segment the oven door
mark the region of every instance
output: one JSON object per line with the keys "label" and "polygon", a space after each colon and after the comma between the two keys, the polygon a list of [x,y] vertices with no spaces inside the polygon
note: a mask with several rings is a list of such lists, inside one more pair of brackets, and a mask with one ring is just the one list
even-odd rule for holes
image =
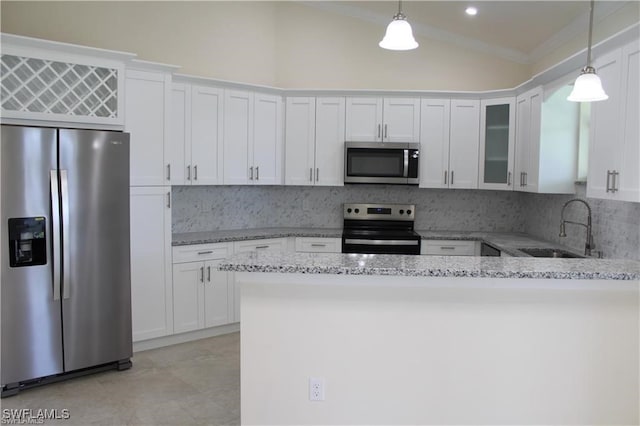
{"label": "oven door", "polygon": [[344,183],[372,183],[405,184],[409,184],[409,175],[410,151],[406,144],[388,143],[371,143],[345,142],[345,168]]}
{"label": "oven door", "polygon": [[352,236],[344,235],[342,239],[342,253],[349,253],[372,254],[395,254],[420,255],[420,238],[412,239],[401,238],[395,239],[371,237]]}

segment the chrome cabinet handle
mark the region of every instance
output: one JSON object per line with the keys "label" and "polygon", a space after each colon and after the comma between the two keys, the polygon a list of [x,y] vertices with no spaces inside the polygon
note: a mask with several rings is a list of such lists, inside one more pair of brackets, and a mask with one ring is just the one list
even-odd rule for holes
{"label": "chrome cabinet handle", "polygon": [[378,124],[378,139],[382,138],[381,137],[381,126],[382,125]]}
{"label": "chrome cabinet handle", "polygon": [[171,191],[167,192],[167,208],[171,208],[171,192],[169,192]]}
{"label": "chrome cabinet handle", "polygon": [[319,180],[319,168],[316,168],[316,182],[320,181]]}
{"label": "chrome cabinet handle", "polygon": [[264,249],[269,248],[269,245],[264,245],[262,246],[257,246],[254,248],[259,249]]}
{"label": "chrome cabinet handle", "polygon": [[212,254],[213,252],[212,250],[208,250],[206,251],[200,251],[196,253],[199,255]]}
{"label": "chrome cabinet handle", "polygon": [[171,171],[170,164],[167,164],[167,181],[170,181],[171,179]]}
{"label": "chrome cabinet handle", "polygon": [[187,180],[191,180],[191,167],[189,164],[187,167]]}
{"label": "chrome cabinet handle", "polygon": [[612,173],[612,188],[611,192],[614,193],[618,191],[617,182],[617,178],[619,174],[620,173],[615,170],[613,170]]}
{"label": "chrome cabinet handle", "polygon": [[194,180],[198,180],[198,167],[196,164],[194,167]]}
{"label": "chrome cabinet handle", "polygon": [[388,139],[388,132],[387,130],[388,126],[386,123],[384,126],[384,139]]}
{"label": "chrome cabinet handle", "polygon": [[607,170],[606,187],[606,191],[607,193],[611,191],[610,183],[611,171],[609,170]]}
{"label": "chrome cabinet handle", "polygon": [[441,246],[440,249],[445,250],[455,250],[455,247],[451,246]]}
{"label": "chrome cabinet handle", "polygon": [[211,282],[211,266],[207,266],[207,281],[210,282]]}
{"label": "chrome cabinet handle", "polygon": [[520,172],[520,187],[523,187],[524,185],[524,172]]}
{"label": "chrome cabinet handle", "polygon": [[70,276],[70,255],[69,238],[64,235],[70,228],[69,203],[68,178],[67,170],[60,170],[60,175],[61,179],[60,184],[60,190],[62,205],[61,204],[62,222],[62,274],[63,278],[62,285],[63,299],[68,299],[70,296],[70,287],[71,283]]}
{"label": "chrome cabinet handle", "polygon": [[448,172],[446,169],[444,172],[444,184],[447,185]]}
{"label": "chrome cabinet handle", "polygon": [[326,244],[312,243],[311,246],[314,247],[326,247]]}
{"label": "chrome cabinet handle", "polygon": [[451,171],[451,173],[450,184],[453,185],[454,183],[454,171]]}
{"label": "chrome cabinet handle", "polygon": [[203,282],[204,282],[204,266],[200,267],[200,281]]}
{"label": "chrome cabinet handle", "polygon": [[528,186],[528,172],[524,172],[524,186]]}
{"label": "chrome cabinet handle", "polygon": [[511,179],[512,173],[510,170],[508,173],[507,185],[510,186],[511,184]]}
{"label": "chrome cabinet handle", "polygon": [[259,180],[259,166],[256,166],[256,180]]}
{"label": "chrome cabinet handle", "polygon": [[309,181],[312,182],[313,180],[313,172],[312,168],[310,168]]}
{"label": "chrome cabinet handle", "polygon": [[59,212],[59,200],[58,196],[59,190],[59,184],[57,172],[56,170],[50,170],[50,185],[51,193],[50,197],[52,210],[51,214],[53,245],[54,248],[52,261],[53,265],[53,300],[57,301],[60,300],[60,278],[61,274],[60,271],[61,267],[60,262],[60,246],[61,236]]}
{"label": "chrome cabinet handle", "polygon": [[250,167],[250,180],[253,180],[253,167],[254,166]]}

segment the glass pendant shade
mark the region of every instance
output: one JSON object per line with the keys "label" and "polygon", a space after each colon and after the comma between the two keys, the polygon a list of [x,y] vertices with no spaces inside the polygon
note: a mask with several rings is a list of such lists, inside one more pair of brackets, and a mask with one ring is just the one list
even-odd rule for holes
{"label": "glass pendant shade", "polygon": [[414,38],[410,24],[406,21],[405,17],[396,15],[393,20],[388,26],[384,38],[378,45],[382,48],[390,50],[411,50],[417,48],[419,45]]}
{"label": "glass pendant shade", "polygon": [[597,75],[593,67],[587,66],[582,71],[580,75],[576,80],[572,91],[567,100],[575,102],[588,102],[599,101],[608,99],[608,95],[604,92],[600,78]]}

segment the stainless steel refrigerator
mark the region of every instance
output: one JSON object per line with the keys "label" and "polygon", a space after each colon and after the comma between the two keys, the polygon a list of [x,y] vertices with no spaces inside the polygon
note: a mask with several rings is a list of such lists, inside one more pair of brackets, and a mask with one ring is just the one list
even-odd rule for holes
{"label": "stainless steel refrigerator", "polygon": [[0,144],[1,232],[1,370],[2,396],[9,396],[22,388],[100,369],[129,367],[132,354],[129,224],[129,134],[120,132],[46,128],[2,125]]}

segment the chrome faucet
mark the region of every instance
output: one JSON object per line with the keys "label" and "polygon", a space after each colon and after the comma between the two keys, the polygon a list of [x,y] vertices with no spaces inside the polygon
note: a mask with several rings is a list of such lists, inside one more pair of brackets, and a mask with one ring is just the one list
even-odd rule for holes
{"label": "chrome faucet", "polygon": [[[566,202],[563,207],[561,213],[560,237],[566,237],[565,226],[566,223],[574,224],[579,225],[586,227],[586,228],[585,256],[591,256],[592,250],[596,247],[594,241],[592,233],[592,211],[590,205],[585,201],[581,199],[577,199],[572,199]],[[588,211],[587,222],[586,224],[579,222],[570,221],[564,219],[564,213],[567,206],[574,202],[579,202],[583,203],[586,207]]]}

